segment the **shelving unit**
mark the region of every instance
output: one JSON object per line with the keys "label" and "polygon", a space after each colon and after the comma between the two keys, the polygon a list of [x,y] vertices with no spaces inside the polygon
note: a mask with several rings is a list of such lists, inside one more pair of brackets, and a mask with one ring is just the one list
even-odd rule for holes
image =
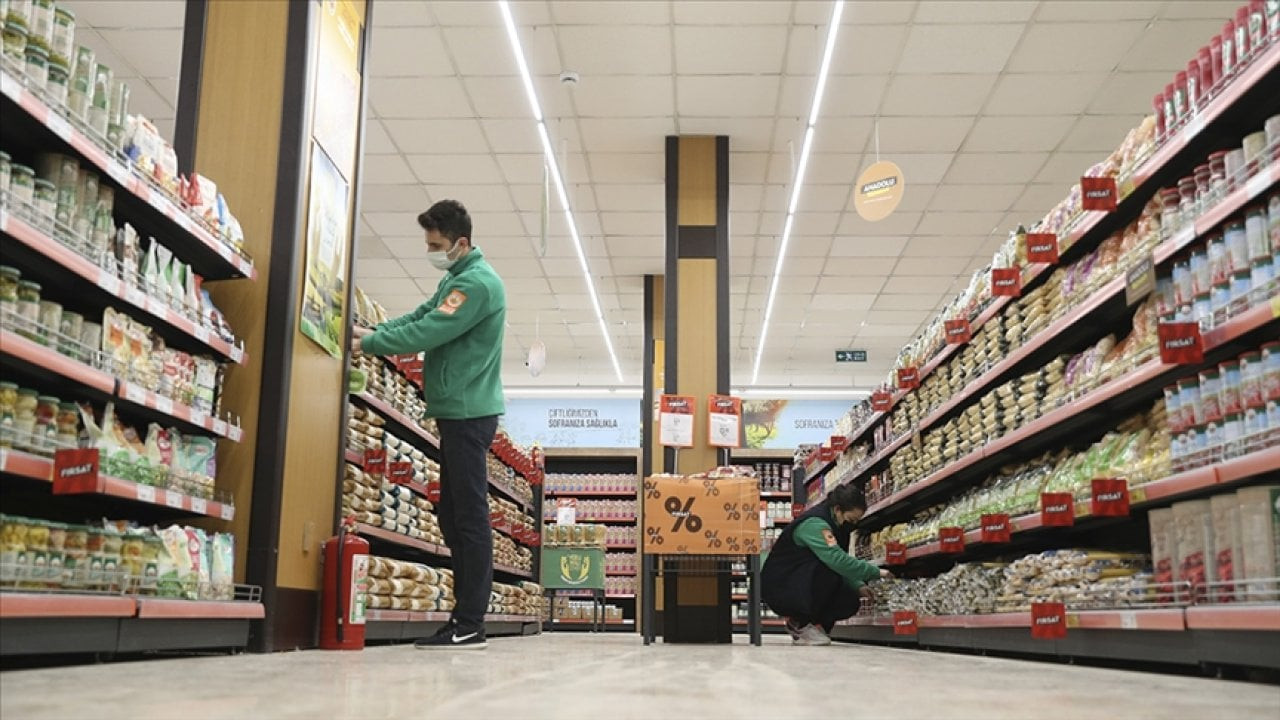
{"label": "shelving unit", "polygon": [[[60,578],[37,589],[8,582],[0,588],[0,655],[127,653],[162,650],[233,649],[247,645],[250,622],[265,616],[258,587],[237,586],[231,600],[160,598],[128,578],[118,591],[83,591]],[[0,147],[17,162],[34,166],[38,156],[51,152],[74,158],[81,170],[94,173],[100,186],[114,191],[112,223],[136,228],[141,242],[158,242],[206,282],[258,276],[252,261],[223,239],[220,231],[168,192],[39,89],[28,85],[23,69],[6,55],[0,63]],[[243,342],[219,334],[203,312],[148,294],[146,283],[89,249],[88,240],[0,187],[0,236],[3,240],[4,262],[44,287],[40,297],[97,324],[108,307],[145,326],[169,347],[233,366],[246,363]],[[0,317],[0,362],[6,380],[68,402],[89,403],[97,414],[109,402],[126,425],[145,428],[152,422],[190,436],[241,441],[243,432],[232,412],[214,413],[184,404],[114,367],[97,347],[87,347],[52,320],[27,326],[6,310]],[[180,488],[161,478],[156,486],[112,476],[104,470],[81,479],[74,492],[59,492],[54,483],[54,450],[73,448],[69,442],[35,447],[16,434],[5,437],[16,445],[0,449],[0,482],[4,487],[6,514],[66,525],[106,517],[162,526],[196,518],[231,521],[236,509],[226,493]],[[36,329],[50,340],[48,346],[18,332]],[[62,547],[34,550],[63,554]]]}
{"label": "shelving unit", "polygon": [[[557,449],[544,449],[545,481],[542,491],[543,524],[554,523],[556,518],[554,504],[561,499],[579,500],[576,522],[608,525],[613,537],[625,536],[626,540],[616,540],[606,544],[607,555],[632,557],[635,564],[631,568],[606,565],[606,582],[609,588],[605,594],[606,601],[618,601],[624,616],[622,620],[611,620],[604,623],[605,631],[634,631],[636,627],[638,582],[640,563],[637,532],[639,511],[640,459],[637,450],[590,448]],[[584,502],[615,501],[628,504],[637,517],[600,517],[584,513]],[[546,629],[569,630],[591,630],[591,620],[548,618],[545,623]],[[590,592],[556,591],[555,597],[589,598]]]}
{"label": "shelving unit", "polygon": [[[450,567],[452,554],[446,545],[413,537],[396,530],[358,522],[355,531],[370,541],[372,555],[440,567]],[[373,609],[368,616],[366,637],[372,641],[410,641],[434,633],[449,617],[449,612],[415,612],[404,610]],[[440,441],[436,434],[369,389],[350,396],[352,401],[380,416],[401,441],[422,452],[431,461],[440,463]],[[509,528],[495,523],[495,532],[532,551],[534,568],[527,570],[494,561],[494,582],[516,585],[526,581],[536,581],[538,554],[537,548]],[[526,478],[534,471],[532,460],[524,451],[514,448],[501,432],[490,451],[490,461],[499,463]],[[486,619],[486,632],[490,635],[523,635],[535,633],[540,626],[540,618],[511,615],[488,615]],[[504,479],[490,476],[490,496],[512,501],[527,515],[535,505],[534,499],[523,496]],[[367,456],[349,445],[343,452],[343,461],[364,471]],[[401,483],[417,496],[428,499],[433,491],[428,484],[411,481]],[[401,371],[396,364],[383,359],[383,363],[416,387],[417,381]]]}
{"label": "shelving unit", "polygon": [[[730,464],[753,466],[761,480],[762,557],[766,556],[777,536],[791,521],[797,501],[793,484],[793,455],[779,450],[745,449],[733,449],[729,451]],[[748,633],[748,623],[746,619],[748,596],[744,593],[733,593],[730,598],[733,605],[733,629],[735,633]],[[765,633],[782,632],[782,621],[766,617],[761,621]],[[734,582],[746,582],[744,572],[740,581],[735,577]],[[786,512],[786,516],[777,516],[781,512]]]}
{"label": "shelving unit", "polygon": [[[850,411],[846,449],[823,447],[801,465],[810,508],[835,486],[851,483],[865,490],[870,504],[859,528],[859,554],[911,578],[931,578],[961,562],[1015,558],[1051,548],[1092,547],[1148,552],[1147,511],[1189,500],[1219,495],[1280,476],[1280,429],[1256,433],[1190,462],[1178,454],[1164,471],[1126,478],[1126,469],[1111,466],[1102,472],[1128,479],[1129,516],[1096,516],[1076,485],[1072,525],[1058,528],[1047,522],[1040,506],[1027,513],[1024,499],[1009,519],[1010,540],[989,543],[965,509],[988,505],[958,503],[962,493],[1047,453],[1083,453],[1122,422],[1162,401],[1162,389],[1280,338],[1280,287],[1262,288],[1201,326],[1203,360],[1189,363],[1165,362],[1152,350],[1127,356],[1094,383],[1075,386],[1055,404],[1032,404],[1033,414],[1020,412],[1009,428],[989,394],[1064,355],[1076,355],[1110,334],[1124,338],[1141,297],[1129,302],[1133,280],[1125,275],[1147,255],[1160,278],[1204,248],[1212,235],[1276,192],[1280,169],[1273,146],[1223,191],[1195,201],[1180,225],[1165,226],[1150,248],[1121,254],[1115,275],[1087,286],[1051,319],[1027,333],[984,364],[951,367],[966,347],[937,337],[917,347],[916,373],[922,385],[943,371],[942,385],[893,390]],[[900,634],[890,616],[860,616],[840,625],[833,636],[847,640],[1069,657],[1107,658],[1187,664],[1216,663],[1280,667],[1274,648],[1280,641],[1280,592],[1252,604],[1067,610],[1067,638],[1054,641],[1032,639],[1029,612],[933,616],[919,613],[917,632]],[[1117,179],[1119,200],[1114,211],[1081,211],[1056,233],[1062,253],[1059,263],[1033,263],[1021,267],[1021,297],[1037,292],[1059,268],[1073,267],[1136,220],[1152,198],[1203,163],[1212,151],[1233,147],[1277,110],[1271,89],[1280,81],[1280,46],[1270,45],[1198,110],[1198,114]],[[983,326],[1014,315],[1025,306],[1016,298],[992,296],[988,286],[964,311],[976,343]],[[925,511],[941,503],[967,519],[957,532],[964,545],[945,549],[938,533],[919,541],[936,524]],[[995,423],[979,441],[954,428],[980,406]],[[883,537],[909,532],[912,544],[885,552]],[[880,538],[869,553],[868,536]]]}

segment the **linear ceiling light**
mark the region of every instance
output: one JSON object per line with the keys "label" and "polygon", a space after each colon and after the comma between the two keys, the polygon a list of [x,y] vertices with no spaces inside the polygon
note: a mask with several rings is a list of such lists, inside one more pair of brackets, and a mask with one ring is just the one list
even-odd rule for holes
{"label": "linear ceiling light", "polygon": [[590,271],[562,176],[549,135],[509,4],[506,0],[500,0],[498,4],[503,18],[511,48],[517,64],[533,116],[537,124],[538,133],[554,185],[562,207],[576,252],[580,267],[587,284],[594,311],[618,381],[624,382],[620,366],[602,310],[593,277]]}
{"label": "linear ceiling light", "polygon": [[844,5],[844,0],[838,0],[834,4],[825,44],[824,52],[818,76],[799,161],[793,181],[782,237],[767,299],[760,337],[754,364],[751,384],[757,384],[771,317],[782,270],[791,235],[795,213],[797,208],[812,147],[816,123],[824,93]]}

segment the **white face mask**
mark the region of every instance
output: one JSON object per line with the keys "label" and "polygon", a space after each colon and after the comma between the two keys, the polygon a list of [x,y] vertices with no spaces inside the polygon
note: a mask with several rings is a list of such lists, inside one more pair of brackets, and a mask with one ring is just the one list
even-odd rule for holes
{"label": "white face mask", "polygon": [[443,251],[427,252],[427,260],[437,269],[444,271],[448,270],[456,263],[458,258],[450,256],[454,249],[458,249],[459,245],[455,243],[454,248],[449,251]]}

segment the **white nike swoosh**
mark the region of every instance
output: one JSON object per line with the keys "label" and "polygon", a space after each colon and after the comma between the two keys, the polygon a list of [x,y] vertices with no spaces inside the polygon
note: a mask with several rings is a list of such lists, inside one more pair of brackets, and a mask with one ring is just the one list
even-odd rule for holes
{"label": "white nike swoosh", "polygon": [[455,645],[466,641],[478,635],[477,631],[472,633],[464,636],[454,635],[452,641]]}

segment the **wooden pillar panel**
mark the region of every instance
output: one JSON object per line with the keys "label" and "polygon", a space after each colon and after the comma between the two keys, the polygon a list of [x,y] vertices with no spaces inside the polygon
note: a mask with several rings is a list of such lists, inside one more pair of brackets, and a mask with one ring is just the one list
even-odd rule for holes
{"label": "wooden pillar panel", "polygon": [[708,396],[716,392],[717,366],[719,351],[716,336],[716,309],[717,296],[715,259],[678,259],[678,304],[676,309],[678,354],[677,359],[678,393],[696,398],[698,409],[694,424],[694,447],[679,451],[679,472],[687,473],[702,472],[717,465],[715,449],[707,445],[708,432],[705,406]]}

